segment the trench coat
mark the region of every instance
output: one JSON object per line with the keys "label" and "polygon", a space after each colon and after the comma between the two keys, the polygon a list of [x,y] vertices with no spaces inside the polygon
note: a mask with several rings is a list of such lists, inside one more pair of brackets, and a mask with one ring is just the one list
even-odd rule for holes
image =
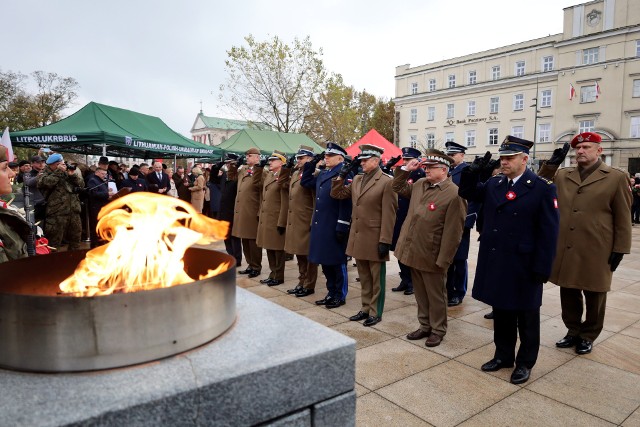
{"label": "trench coat", "polygon": [[191,193],[191,203],[196,211],[202,213],[203,208],[204,204],[206,183],[203,175],[198,175],[194,182],[193,186],[188,188]]}
{"label": "trench coat", "polygon": [[363,188],[363,182],[364,174],[357,175],[351,184],[345,186],[345,181],[341,179],[332,179],[331,197],[338,199],[352,199],[352,212],[350,233],[347,245],[346,254],[358,260],[374,261],[378,262],[390,260],[388,255],[382,260],[378,254],[378,243],[385,243],[391,245],[398,203],[397,195],[392,188],[392,177],[383,173],[379,167],[376,171],[372,171],[372,176]]}
{"label": "trench coat", "polygon": [[286,227],[286,219],[288,199],[288,179],[290,170],[283,168],[277,174],[267,171],[263,172],[263,187],[256,243],[261,248],[272,250],[284,250],[285,240],[285,235],[278,232],[277,227]]}
{"label": "trench coat", "polygon": [[289,200],[287,206],[287,230],[285,236],[285,246],[284,248],[287,253],[298,255],[308,255],[309,251],[311,218],[314,210],[314,190],[301,186],[302,170],[294,170],[289,181]]}
{"label": "trench coat", "polygon": [[[470,244],[470,231],[474,226],[477,218],[478,204],[472,201],[468,201],[467,213],[464,225],[465,229],[456,253],[454,257],[455,260],[466,260],[468,256]],[[450,171],[451,180],[459,187],[460,182],[461,172],[468,165],[466,162],[462,162]]]}
{"label": "trench coat", "polygon": [[[550,281],[562,287],[579,289],[597,292],[607,292],[611,289],[612,274],[608,260],[611,252],[630,254],[632,229],[630,208],[632,199],[627,175],[603,163],[582,183],[577,167],[563,168],[557,171],[554,180],[558,190],[558,201],[560,216],[560,230],[557,245],[557,254],[553,267]],[[544,167],[539,174],[545,175]]]}
{"label": "trench coat", "polygon": [[304,166],[301,182],[302,186],[309,189],[315,189],[315,207],[312,219],[310,234],[309,261],[315,264],[337,265],[346,263],[346,239],[341,244],[336,237],[337,232],[344,233],[346,237],[349,232],[352,204],[350,199],[340,200],[330,197],[331,185],[331,180],[338,175],[344,163],[337,164],[333,169],[324,169],[316,175],[314,166],[308,162]]}
{"label": "trench coat", "polygon": [[250,168],[244,165],[238,172],[237,183],[237,193],[235,203],[232,236],[244,239],[256,239],[257,235],[258,219],[262,186],[262,180],[263,168],[255,166]]}
{"label": "trench coat", "polygon": [[499,309],[508,310],[535,310],[541,307],[543,284],[536,276],[549,278],[556,249],[559,220],[556,187],[549,181],[543,179],[527,169],[514,185],[512,191],[512,200],[508,199],[508,178],[500,175],[491,178],[484,183],[477,182],[477,175],[463,171],[459,192],[462,197],[482,204],[483,230],[480,237],[480,244],[475,277],[472,294],[473,298]]}
{"label": "trench coat", "polygon": [[[394,226],[394,231],[391,248],[392,251],[396,251],[395,250],[402,226],[406,218],[409,209],[410,199],[398,195],[398,208],[396,216],[396,222]],[[411,184],[418,181],[421,178],[425,178],[425,171],[421,168],[419,168],[409,173],[407,180],[407,182]]]}
{"label": "trench coat", "polygon": [[409,212],[401,230],[394,254],[400,262],[410,267],[423,271],[435,273],[441,273],[446,272],[454,257],[462,235],[467,206],[467,202],[458,196],[458,188],[451,180],[447,179],[435,187],[430,187],[430,183],[424,178],[412,184],[406,182],[410,172],[397,168],[393,181],[393,190],[403,197],[410,198]]}

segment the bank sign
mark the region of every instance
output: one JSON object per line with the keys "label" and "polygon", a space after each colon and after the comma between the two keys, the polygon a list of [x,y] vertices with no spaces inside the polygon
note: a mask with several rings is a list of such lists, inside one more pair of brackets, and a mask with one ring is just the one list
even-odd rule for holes
{"label": "bank sign", "polygon": [[459,124],[464,124],[484,122],[491,122],[496,121],[498,120],[498,116],[490,115],[492,116],[487,117],[477,118],[473,117],[462,119],[457,120],[455,119],[450,119],[446,120],[447,126],[451,126]]}

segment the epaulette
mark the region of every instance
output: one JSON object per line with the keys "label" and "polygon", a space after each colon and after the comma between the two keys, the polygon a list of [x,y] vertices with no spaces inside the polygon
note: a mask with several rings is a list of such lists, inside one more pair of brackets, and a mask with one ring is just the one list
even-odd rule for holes
{"label": "epaulette", "polygon": [[383,172],[383,176],[384,175],[392,179],[394,178],[394,176],[390,174]]}
{"label": "epaulette", "polygon": [[549,185],[553,184],[553,181],[549,180],[546,178],[539,176],[536,177]]}

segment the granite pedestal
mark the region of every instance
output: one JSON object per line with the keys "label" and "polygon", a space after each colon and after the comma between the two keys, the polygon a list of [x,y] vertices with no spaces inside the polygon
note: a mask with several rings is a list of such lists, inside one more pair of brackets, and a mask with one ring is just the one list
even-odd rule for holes
{"label": "granite pedestal", "polygon": [[234,426],[255,425],[300,426],[351,426],[355,424],[355,342],[351,339],[248,292],[237,288],[237,321],[228,331],[209,344],[182,354],[155,362],[124,368],[85,373],[59,374],[37,374],[0,370],[0,426],[112,425],[117,426]]}

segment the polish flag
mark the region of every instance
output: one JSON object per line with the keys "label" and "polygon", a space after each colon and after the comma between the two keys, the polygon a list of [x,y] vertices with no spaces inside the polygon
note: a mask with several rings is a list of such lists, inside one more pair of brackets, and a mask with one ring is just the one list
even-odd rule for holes
{"label": "polish flag", "polygon": [[6,146],[7,150],[7,156],[9,161],[14,161],[14,153],[12,147],[11,141],[10,139],[9,128],[7,127],[4,131],[0,140],[0,145]]}
{"label": "polish flag", "polygon": [[571,83],[570,82],[569,96],[569,100],[571,100],[575,97],[576,93],[575,89]]}
{"label": "polish flag", "polygon": [[600,94],[601,94],[601,92],[600,87],[598,82],[596,82],[596,99],[598,99]]}

